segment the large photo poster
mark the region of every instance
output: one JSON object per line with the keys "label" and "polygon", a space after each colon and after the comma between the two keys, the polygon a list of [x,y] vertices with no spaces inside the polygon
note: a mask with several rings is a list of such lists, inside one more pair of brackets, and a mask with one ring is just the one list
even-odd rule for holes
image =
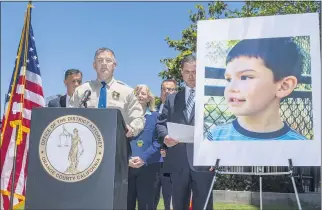
{"label": "large photo poster", "polygon": [[231,166],[288,166],[288,159],[292,159],[293,165],[302,166],[321,166],[321,76],[319,24],[319,14],[303,14],[227,19],[202,21],[198,22],[197,51],[197,75],[195,129],[194,165],[214,165],[217,159],[220,159],[220,165]]}

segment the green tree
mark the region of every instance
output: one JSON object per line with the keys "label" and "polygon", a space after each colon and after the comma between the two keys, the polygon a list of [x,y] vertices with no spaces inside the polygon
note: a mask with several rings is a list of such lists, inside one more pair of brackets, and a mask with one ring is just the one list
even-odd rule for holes
{"label": "green tree", "polygon": [[158,74],[163,79],[174,78],[177,82],[179,87],[182,87],[182,78],[180,72],[180,63],[184,55],[195,54],[196,50],[197,30],[197,22],[200,20],[208,20],[225,18],[248,17],[275,15],[290,14],[305,13],[318,12],[321,16],[321,2],[315,1],[245,1],[244,5],[239,9],[231,9],[223,2],[218,1],[209,3],[207,8],[199,4],[196,5],[196,12],[189,10],[189,19],[191,22],[190,26],[182,31],[182,38],[179,40],[173,40],[169,37],[166,37],[165,40],[170,48],[172,48],[178,52],[177,56],[173,58],[165,58],[160,61],[165,65],[165,69]]}
{"label": "green tree", "polygon": [[160,105],[161,103],[161,98],[156,96],[155,97],[155,105],[156,107]]}
{"label": "green tree", "polygon": [[165,40],[171,49],[173,48],[180,53],[176,58],[165,58],[160,61],[166,65],[166,69],[158,74],[163,78],[161,79],[167,79],[171,78],[176,80],[179,88],[182,87],[182,78],[180,72],[180,63],[183,57],[187,55],[193,54],[196,50],[197,30],[197,21],[202,20],[217,19],[221,17],[227,9],[227,5],[223,2],[213,2],[208,4],[207,11],[201,4],[196,4],[197,12],[193,13],[190,9],[189,14],[189,20],[192,22],[190,26],[182,31],[182,40],[171,40],[170,37],[166,37]]}

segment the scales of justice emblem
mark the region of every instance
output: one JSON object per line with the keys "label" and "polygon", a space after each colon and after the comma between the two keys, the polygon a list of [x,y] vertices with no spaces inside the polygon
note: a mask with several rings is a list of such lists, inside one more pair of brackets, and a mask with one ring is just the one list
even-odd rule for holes
{"label": "scales of justice emblem", "polygon": [[[75,174],[79,173],[79,170],[77,169],[79,162],[80,157],[84,154],[84,149],[82,141],[80,136],[79,135],[77,127],[73,129],[73,133],[71,133],[66,129],[64,125],[63,124],[62,129],[63,129],[61,134],[59,134],[59,140],[57,146],[60,147],[69,147],[69,152],[68,157],[69,165],[65,172],[65,174]],[[62,144],[63,139],[64,140],[64,144],[62,146]]]}
{"label": "scales of justice emblem", "polygon": [[51,176],[59,181],[68,182],[78,182],[83,180],[94,174],[99,167],[102,161],[104,152],[104,142],[102,134],[94,122],[82,116],[74,115],[66,115],[58,118],[52,121],[44,130],[39,143],[39,157],[44,170]]}

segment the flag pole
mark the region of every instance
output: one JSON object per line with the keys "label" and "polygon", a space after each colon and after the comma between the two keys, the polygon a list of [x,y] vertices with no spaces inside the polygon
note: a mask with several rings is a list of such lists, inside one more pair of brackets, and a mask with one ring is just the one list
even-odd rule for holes
{"label": "flag pole", "polygon": [[[21,110],[20,115],[20,119],[18,119],[18,121],[15,125],[11,125],[16,127],[16,132],[14,146],[13,168],[12,171],[12,180],[10,188],[10,208],[8,209],[13,210],[14,208],[14,199],[15,193],[16,172],[16,168],[17,152],[18,142],[21,142],[22,138],[22,121],[23,115],[22,117],[23,110]],[[19,43],[25,45],[24,48],[24,55],[23,66],[25,66],[25,68],[23,69],[26,69],[26,59],[28,51],[28,37],[29,33],[30,15],[30,9],[32,5],[30,0],[27,7],[27,13],[26,11],[25,19],[24,28],[22,36],[21,36],[23,40]],[[22,92],[22,104],[20,108],[23,109],[24,99],[24,89]],[[17,56],[21,57],[21,50],[19,55]],[[22,69],[21,69],[21,70],[26,71]]]}

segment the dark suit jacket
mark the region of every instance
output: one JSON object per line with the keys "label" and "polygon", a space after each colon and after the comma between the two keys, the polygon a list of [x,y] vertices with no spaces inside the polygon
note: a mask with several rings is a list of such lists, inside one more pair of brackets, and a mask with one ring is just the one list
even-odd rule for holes
{"label": "dark suit jacket", "polygon": [[66,97],[68,96],[64,95],[62,96],[61,96],[57,98],[53,99],[50,101],[49,100],[48,107],[66,107]]}
{"label": "dark suit jacket", "polygon": [[[166,149],[168,149],[166,145],[163,143],[161,142],[163,141],[160,141],[161,145],[160,149],[168,150]],[[159,112],[161,107],[161,103],[162,104],[161,102],[157,107],[157,112]],[[163,110],[162,109],[162,111],[163,111]]]}
{"label": "dark suit jacket", "polygon": [[[187,119],[187,114],[185,100],[185,89],[184,89],[176,93],[168,95],[166,102],[163,108],[162,113],[159,117],[157,122],[156,129],[160,143],[164,143],[164,138],[168,133],[166,123],[170,122],[189,125],[194,125],[194,108],[193,108],[190,119]],[[185,167],[189,167],[195,171],[209,171],[209,167],[193,167],[193,144],[180,143],[176,145],[167,149],[167,155],[164,159],[164,171],[167,173],[172,173],[180,170]]]}

